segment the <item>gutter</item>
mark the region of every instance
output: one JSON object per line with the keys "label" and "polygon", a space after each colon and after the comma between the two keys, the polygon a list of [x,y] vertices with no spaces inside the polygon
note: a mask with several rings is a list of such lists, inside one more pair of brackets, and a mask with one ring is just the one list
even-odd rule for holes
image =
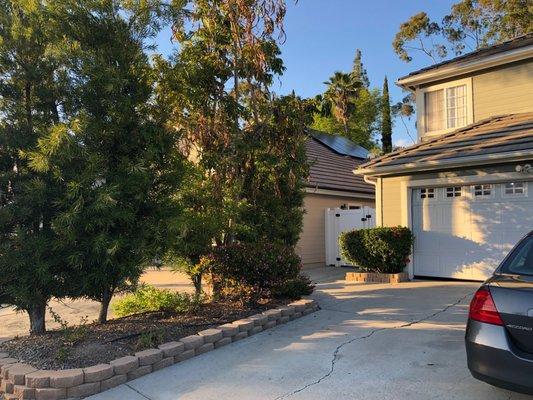
{"label": "gutter", "polygon": [[[377,178],[366,175],[363,178],[364,182],[371,185],[376,186],[377,182]],[[357,170],[353,170],[353,173],[357,175]]]}
{"label": "gutter", "polygon": [[373,177],[391,175],[401,173],[400,175],[407,175],[407,172],[418,172],[444,169],[448,168],[469,167],[492,164],[499,164],[507,162],[515,162],[533,159],[533,151],[519,151],[489,155],[462,157],[462,158],[449,161],[427,161],[411,162],[403,164],[391,166],[359,168],[352,172],[357,175],[364,175],[365,183],[367,176]]}

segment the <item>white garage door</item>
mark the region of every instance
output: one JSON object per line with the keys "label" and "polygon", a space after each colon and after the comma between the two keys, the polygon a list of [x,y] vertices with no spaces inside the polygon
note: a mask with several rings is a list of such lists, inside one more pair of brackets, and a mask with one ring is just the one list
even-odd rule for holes
{"label": "white garage door", "polygon": [[412,224],[415,237],[414,252],[414,274],[420,276],[442,277],[462,279],[483,280],[490,276],[499,263],[522,236],[533,229],[533,182],[510,182],[506,183],[465,186],[431,187],[412,189]]}

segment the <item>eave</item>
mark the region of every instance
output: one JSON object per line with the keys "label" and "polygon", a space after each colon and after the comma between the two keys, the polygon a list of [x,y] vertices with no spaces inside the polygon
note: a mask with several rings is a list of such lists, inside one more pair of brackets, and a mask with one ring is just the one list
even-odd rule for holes
{"label": "eave", "polygon": [[353,170],[353,174],[360,175],[377,177],[395,175],[409,175],[415,172],[422,172],[457,168],[474,167],[497,164],[516,162],[533,159],[533,153],[530,151],[513,151],[515,152],[501,153],[473,156],[468,156],[447,160],[432,160],[411,162],[389,166],[360,168]]}
{"label": "eave", "polygon": [[476,60],[453,63],[413,75],[403,77],[397,80],[396,84],[404,89],[413,91],[421,85],[447,79],[472,73],[478,71],[532,58],[533,58],[533,45],[512,50],[499,54],[495,54]]}

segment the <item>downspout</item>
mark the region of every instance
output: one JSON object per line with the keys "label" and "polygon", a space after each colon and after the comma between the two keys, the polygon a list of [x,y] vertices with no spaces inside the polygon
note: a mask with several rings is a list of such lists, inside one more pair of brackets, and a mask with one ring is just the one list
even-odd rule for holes
{"label": "downspout", "polygon": [[[375,190],[375,191],[380,190],[382,190],[382,185],[377,186],[377,182],[378,178],[365,175],[363,177],[365,183],[367,183],[374,186]],[[383,199],[382,193],[380,193],[379,198],[381,204],[377,207],[379,211],[380,215],[377,215],[381,218],[379,218],[380,226],[383,226],[383,208],[382,197]],[[376,200],[378,199],[377,192],[375,195]],[[376,226],[378,226],[377,223]]]}

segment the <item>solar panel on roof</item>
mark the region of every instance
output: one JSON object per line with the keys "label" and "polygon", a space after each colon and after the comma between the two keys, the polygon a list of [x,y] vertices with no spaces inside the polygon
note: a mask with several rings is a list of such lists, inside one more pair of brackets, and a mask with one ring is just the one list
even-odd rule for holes
{"label": "solar panel on roof", "polygon": [[317,140],[334,151],[340,154],[353,157],[364,159],[368,158],[369,154],[369,151],[363,147],[356,144],[351,141],[343,136],[337,135],[328,134],[316,131],[311,131],[310,134]]}

